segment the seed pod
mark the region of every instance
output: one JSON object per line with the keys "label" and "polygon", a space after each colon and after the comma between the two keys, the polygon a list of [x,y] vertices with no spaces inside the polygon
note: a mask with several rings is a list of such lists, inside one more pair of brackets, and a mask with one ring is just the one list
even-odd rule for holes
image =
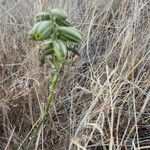
{"label": "seed pod", "polygon": [[62,26],[66,26],[67,27],[72,26],[72,25],[68,20],[62,19],[57,19],[55,20],[58,25]]}
{"label": "seed pod", "polygon": [[67,18],[67,14],[62,10],[60,9],[52,9],[51,12],[52,16],[56,18],[57,19],[66,19]]}
{"label": "seed pod", "polygon": [[30,31],[29,34],[30,39],[37,41],[40,41],[45,40],[49,38],[50,38],[51,35],[53,31],[54,26],[52,22],[50,21],[39,21],[41,22],[37,22]]}
{"label": "seed pod", "polygon": [[38,13],[35,17],[35,22],[44,21],[42,20],[49,21],[50,19],[50,14],[46,12],[42,12]]}
{"label": "seed pod", "polygon": [[58,60],[64,60],[65,56],[66,58],[67,50],[66,46],[63,41],[59,40],[55,41],[53,43],[53,48],[56,56]]}
{"label": "seed pod", "polygon": [[60,51],[62,56],[65,57],[66,57],[67,53],[67,49],[66,44],[65,42],[61,40],[57,40],[57,42],[59,45]]}
{"label": "seed pod", "polygon": [[79,32],[76,28],[72,27],[59,27],[59,31],[60,35],[64,37],[65,38],[67,38],[65,39],[73,42],[78,43],[80,42],[82,37],[80,31]]}
{"label": "seed pod", "polygon": [[69,41],[64,37],[64,36],[59,33],[57,35],[57,39],[59,39],[65,42]]}

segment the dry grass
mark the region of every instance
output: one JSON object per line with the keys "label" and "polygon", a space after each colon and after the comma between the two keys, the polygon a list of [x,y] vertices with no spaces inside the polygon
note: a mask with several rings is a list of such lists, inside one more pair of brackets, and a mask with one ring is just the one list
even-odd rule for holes
{"label": "dry grass", "polygon": [[0,149],[11,150],[17,149],[22,150],[26,149],[29,138],[28,136],[37,119],[43,112],[43,108],[49,93],[49,80],[51,73],[51,66],[48,59],[47,64],[41,69],[38,64],[38,59],[40,47],[40,43],[36,44],[29,41],[27,34],[33,22],[33,18],[36,13],[42,10],[47,10],[48,6],[51,8],[56,7],[62,8],[68,12],[69,16],[74,23],[76,25],[86,33],[83,41],[78,47],[82,53],[80,58],[69,54],[68,59],[69,65],[65,66],[53,105],[49,113],[49,117],[46,123],[39,132],[35,143],[32,149],[55,150],[104,150],[128,150],[132,149],[135,150],[150,149],[150,52],[150,0],[114,0],[98,2],[95,0],[91,1],[67,0],[51,1],[48,5],[48,0],[37,0],[33,2],[30,0],[7,0],[4,4],[0,4],[0,93]]}

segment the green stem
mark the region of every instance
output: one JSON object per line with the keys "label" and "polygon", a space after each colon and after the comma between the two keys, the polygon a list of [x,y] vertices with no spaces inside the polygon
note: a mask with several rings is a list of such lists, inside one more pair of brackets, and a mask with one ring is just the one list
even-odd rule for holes
{"label": "green stem", "polygon": [[50,91],[50,95],[48,97],[45,109],[44,108],[44,113],[43,115],[39,117],[38,121],[37,121],[35,126],[32,132],[31,133],[30,139],[28,140],[30,140],[28,144],[27,149],[28,150],[32,149],[32,146],[34,141],[37,136],[37,134],[43,124],[46,120],[49,112],[49,110],[53,101],[54,96],[55,98],[58,82],[59,84],[60,76],[60,72],[62,67],[63,66],[58,63],[56,63],[56,71],[51,81]]}
{"label": "green stem", "polygon": [[[33,149],[33,147],[32,147],[34,142],[37,137],[38,133],[42,126],[45,122],[47,118],[49,111],[50,108],[52,104],[54,98],[56,94],[57,86],[59,82],[60,78],[60,72],[63,66],[64,62],[61,61],[61,63],[56,57],[56,61],[55,59],[54,62],[53,61],[56,71],[55,69],[55,73],[52,78],[50,84],[51,82],[50,89],[50,93],[48,97],[46,105],[44,109],[44,114],[41,116],[40,116],[32,130],[30,135],[31,135],[29,139],[28,145],[27,146],[27,150]],[[57,31],[56,24],[54,23],[54,29],[52,37],[52,41],[58,40],[57,39]],[[52,21],[54,22],[55,22],[56,21]]]}

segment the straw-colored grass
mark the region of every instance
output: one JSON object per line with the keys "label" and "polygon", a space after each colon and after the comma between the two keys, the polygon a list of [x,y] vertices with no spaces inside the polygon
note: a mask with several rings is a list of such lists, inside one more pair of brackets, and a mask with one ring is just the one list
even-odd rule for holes
{"label": "straw-colored grass", "polygon": [[62,75],[52,107],[49,112],[49,116],[47,121],[39,132],[32,149],[37,150],[100,150],[98,149],[107,150],[137,150],[150,149],[150,0],[92,0],[58,0],[34,0],[7,0],[5,1],[0,1],[0,97],[0,149],[9,150],[25,150],[29,140],[29,135],[37,120],[43,113],[44,104],[46,103],[49,92],[49,81],[51,74],[51,64],[48,58],[44,67],[40,68],[38,60],[40,49],[40,43],[34,43],[28,39],[28,33],[33,23],[33,17],[42,10],[46,10],[57,7],[65,10],[69,15],[70,20],[80,29],[84,32],[84,38],[79,46],[73,45],[71,46],[78,48],[81,53],[80,57],[68,54],[68,65],[65,66]]}

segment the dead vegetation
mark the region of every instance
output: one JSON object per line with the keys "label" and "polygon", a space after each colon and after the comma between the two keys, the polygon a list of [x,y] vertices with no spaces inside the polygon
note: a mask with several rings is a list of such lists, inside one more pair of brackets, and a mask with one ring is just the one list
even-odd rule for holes
{"label": "dead vegetation", "polygon": [[103,0],[99,2],[95,0],[91,1],[68,0],[52,1],[48,4],[48,0],[37,0],[33,2],[29,0],[22,1],[8,0],[0,6],[0,81],[0,149],[11,150],[20,149],[25,150],[29,139],[28,135],[40,115],[42,115],[45,102],[49,93],[49,80],[51,73],[51,65],[48,59],[46,65],[40,69],[38,62],[38,58],[40,49],[40,44],[31,43],[28,38],[28,32],[33,22],[33,16],[41,10],[47,10],[48,6],[51,8],[56,7],[62,8],[68,12],[70,18],[78,27],[84,31],[84,39],[78,48],[81,52],[80,58],[69,54],[68,59],[68,65],[64,67],[60,84],[52,107],[49,113],[49,117],[46,123],[40,131],[37,138],[33,149],[54,150],[81,150],[97,150],[102,149],[117,150],[132,149],[137,150],[150,149],[150,53],[150,0],[113,0],[108,2]]}

